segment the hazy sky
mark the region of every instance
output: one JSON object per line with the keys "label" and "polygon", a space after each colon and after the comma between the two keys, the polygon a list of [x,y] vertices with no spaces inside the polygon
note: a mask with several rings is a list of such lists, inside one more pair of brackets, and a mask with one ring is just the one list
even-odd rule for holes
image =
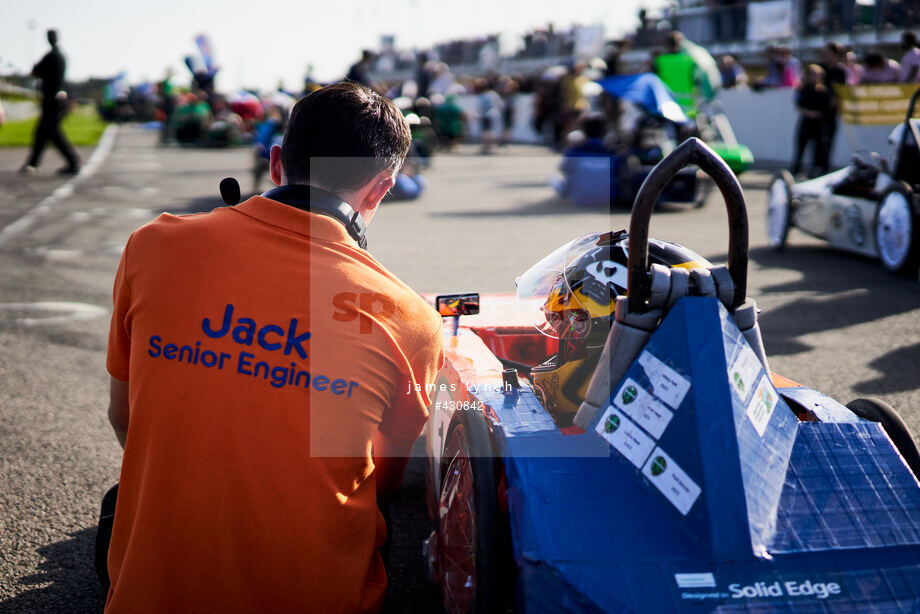
{"label": "hazy sky", "polygon": [[664,0],[459,0],[326,0],[321,2],[302,0],[143,0],[0,0],[0,73],[30,68],[47,49],[44,33],[47,28],[58,28],[61,47],[68,59],[68,79],[79,80],[90,76],[107,77],[126,69],[132,81],[162,78],[167,66],[172,66],[180,83],[188,82],[188,71],[181,62],[184,56],[194,51],[194,37],[201,32],[209,35],[219,66],[217,87],[225,91],[239,87],[274,88],[281,79],[288,88],[299,87],[309,63],[320,80],[341,77],[363,47],[378,48],[381,34],[395,34],[398,47],[424,46],[454,37],[499,32],[516,34],[551,21],[561,28],[572,23],[602,23],[611,37],[634,29],[639,6],[653,9],[664,4]]}

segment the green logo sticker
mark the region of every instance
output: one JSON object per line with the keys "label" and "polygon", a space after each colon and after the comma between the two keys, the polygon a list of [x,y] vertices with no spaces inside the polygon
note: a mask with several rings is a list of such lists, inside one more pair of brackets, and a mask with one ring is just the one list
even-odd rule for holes
{"label": "green logo sticker", "polygon": [[742,392],[744,391],[744,384],[740,373],[736,372],[733,374],[735,386]]}
{"label": "green logo sticker", "polygon": [[636,400],[638,392],[635,386],[629,386],[624,389],[621,398],[624,404],[629,404]]}
{"label": "green logo sticker", "polygon": [[651,468],[651,472],[653,476],[658,476],[662,474],[665,470],[667,466],[666,460],[661,456],[657,456],[653,461]]}
{"label": "green logo sticker", "polygon": [[607,433],[612,433],[616,431],[619,427],[621,422],[619,416],[612,414],[607,418],[604,428]]}

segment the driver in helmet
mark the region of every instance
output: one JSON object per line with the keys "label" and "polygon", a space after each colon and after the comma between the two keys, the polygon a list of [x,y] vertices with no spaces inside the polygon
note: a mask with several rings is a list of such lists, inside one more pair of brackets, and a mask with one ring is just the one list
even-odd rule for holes
{"label": "driver in helmet", "polygon": [[[560,427],[570,426],[585,395],[612,324],[617,296],[625,295],[627,290],[628,236],[624,230],[613,233],[584,235],[550,254],[518,279],[518,298],[531,312],[535,325],[540,332],[559,341],[558,351],[544,362],[531,370],[535,393]],[[692,268],[712,266],[708,261],[691,250],[673,243],[649,239],[649,262],[671,267]]]}

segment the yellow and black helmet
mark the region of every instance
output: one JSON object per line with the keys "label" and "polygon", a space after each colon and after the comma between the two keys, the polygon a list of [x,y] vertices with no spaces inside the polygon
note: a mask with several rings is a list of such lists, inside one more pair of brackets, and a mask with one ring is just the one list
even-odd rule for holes
{"label": "yellow and black helmet", "polygon": [[[559,351],[531,372],[536,393],[560,426],[569,425],[585,395],[590,378],[594,371],[613,319],[616,297],[627,293],[628,234],[624,231],[603,234],[591,233],[571,241],[541,260],[516,280],[519,303],[540,332],[559,340]],[[712,266],[708,261],[691,250],[674,243],[649,239],[649,262],[671,267],[692,268]]]}

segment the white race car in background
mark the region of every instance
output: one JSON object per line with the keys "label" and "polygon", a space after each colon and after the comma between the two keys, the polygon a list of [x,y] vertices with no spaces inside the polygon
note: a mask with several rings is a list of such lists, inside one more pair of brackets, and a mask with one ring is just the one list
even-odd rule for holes
{"label": "white race car in background", "polygon": [[768,240],[774,248],[783,249],[791,227],[827,241],[836,247],[879,259],[889,271],[916,277],[920,266],[920,239],[918,232],[920,217],[920,120],[911,118],[920,92],[919,88],[911,97],[904,122],[895,127],[889,138],[891,153],[890,163],[876,153],[857,152],[849,166],[818,178],[796,184],[788,171],[781,171],[773,178],[768,191]]}

